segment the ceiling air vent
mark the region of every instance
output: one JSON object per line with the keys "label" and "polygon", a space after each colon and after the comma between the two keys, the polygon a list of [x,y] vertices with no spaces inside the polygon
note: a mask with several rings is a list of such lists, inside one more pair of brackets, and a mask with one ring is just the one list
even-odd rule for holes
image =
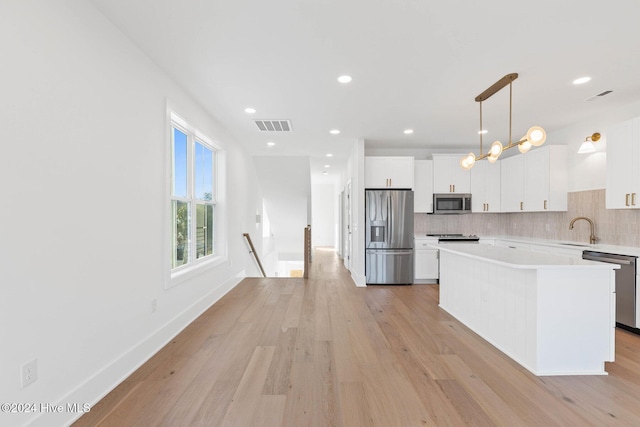
{"label": "ceiling air vent", "polygon": [[601,97],[605,96],[613,92],[611,91],[613,90],[607,90],[602,92],[587,99],[586,100],[586,101],[590,101],[598,98]]}
{"label": "ceiling air vent", "polygon": [[255,123],[260,131],[265,132],[291,132],[292,130],[291,124],[289,120],[254,120]]}

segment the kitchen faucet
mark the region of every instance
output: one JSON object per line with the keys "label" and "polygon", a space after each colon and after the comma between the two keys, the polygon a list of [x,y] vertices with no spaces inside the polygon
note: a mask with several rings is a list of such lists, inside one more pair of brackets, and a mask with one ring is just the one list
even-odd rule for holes
{"label": "kitchen faucet", "polygon": [[590,219],[586,217],[582,216],[578,217],[576,217],[572,219],[570,223],[569,228],[571,231],[574,227],[574,223],[578,220],[582,219],[588,221],[590,225],[590,244],[595,244],[595,243],[597,239],[595,235],[595,229],[594,222]]}

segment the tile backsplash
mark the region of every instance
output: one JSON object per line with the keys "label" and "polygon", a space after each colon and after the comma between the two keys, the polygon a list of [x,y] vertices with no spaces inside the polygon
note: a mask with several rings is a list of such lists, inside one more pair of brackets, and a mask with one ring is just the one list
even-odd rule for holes
{"label": "tile backsplash", "polygon": [[513,213],[478,214],[456,215],[438,215],[414,214],[414,229],[416,234],[437,233],[452,233],[475,234],[482,236],[515,236],[588,243],[590,233],[588,221],[576,221],[573,230],[569,230],[570,220],[578,216],[586,216],[595,222],[595,233],[599,243],[624,246],[640,247],[640,210],[613,210],[605,209],[605,189],[592,190],[568,193],[568,212]]}

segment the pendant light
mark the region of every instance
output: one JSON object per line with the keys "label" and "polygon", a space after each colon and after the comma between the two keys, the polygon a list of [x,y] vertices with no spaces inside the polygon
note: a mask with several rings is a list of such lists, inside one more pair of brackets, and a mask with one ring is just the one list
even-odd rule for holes
{"label": "pendant light", "polygon": [[486,159],[492,164],[499,158],[503,151],[517,146],[521,153],[526,153],[533,146],[541,146],[546,140],[546,132],[541,126],[532,126],[522,138],[516,142],[512,142],[512,81],[518,78],[518,73],[510,73],[499,80],[475,98],[475,102],[479,102],[480,110],[480,129],[483,130],[482,121],[482,102],[496,93],[509,84],[509,143],[505,146],[499,141],[494,141],[487,153],[483,153],[483,132],[479,131],[480,137],[480,152],[477,156],[473,153],[469,153],[460,160],[460,166],[464,169],[468,170],[472,168],[476,161]]}

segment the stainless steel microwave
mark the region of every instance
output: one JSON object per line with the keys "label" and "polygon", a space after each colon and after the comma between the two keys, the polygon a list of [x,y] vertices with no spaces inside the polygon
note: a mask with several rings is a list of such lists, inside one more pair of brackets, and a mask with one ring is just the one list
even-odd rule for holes
{"label": "stainless steel microwave", "polygon": [[441,193],[433,195],[433,214],[458,214],[471,213],[471,194],[465,193]]}

